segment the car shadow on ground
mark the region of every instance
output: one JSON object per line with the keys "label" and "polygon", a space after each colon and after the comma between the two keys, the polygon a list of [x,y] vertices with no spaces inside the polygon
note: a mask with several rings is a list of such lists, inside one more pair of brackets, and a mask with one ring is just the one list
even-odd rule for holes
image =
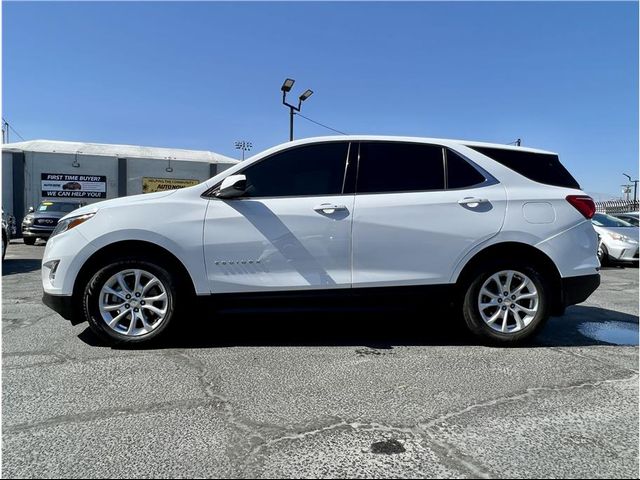
{"label": "car shadow on ground", "polygon": [[[144,350],[157,349],[198,349],[202,348],[303,346],[368,347],[374,349],[392,349],[397,346],[476,346],[482,344],[467,331],[461,321],[451,316],[442,316],[426,318],[418,312],[344,312],[269,312],[220,313],[208,319],[190,320],[176,317],[177,322],[162,338],[148,345],[116,345],[111,348]],[[528,348],[557,346],[562,347],[575,347],[608,344],[580,333],[580,325],[586,322],[600,324],[604,327],[611,322],[624,322],[637,329],[639,317],[597,307],[575,306],[568,309],[564,316],[551,318],[538,335],[521,347]],[[91,346],[108,347],[87,327],[78,337]]]}
{"label": "car shadow on ground", "polygon": [[601,267],[601,270],[613,270],[629,268],[636,268],[636,270],[639,266],[639,264],[636,260],[636,262],[610,262],[604,266]]}
{"label": "car shadow on ground", "polygon": [[2,276],[32,272],[41,268],[41,264],[42,260],[38,259],[16,259],[6,258],[2,262]]}

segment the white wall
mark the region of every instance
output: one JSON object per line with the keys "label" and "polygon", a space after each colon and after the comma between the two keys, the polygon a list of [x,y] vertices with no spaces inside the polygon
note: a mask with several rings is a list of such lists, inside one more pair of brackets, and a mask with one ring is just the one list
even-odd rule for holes
{"label": "white wall", "polygon": [[[24,205],[25,211],[31,206],[36,207],[42,200],[41,173],[84,175],[101,175],[106,176],[107,199],[118,198],[118,158],[114,157],[78,154],[77,158],[80,167],[73,167],[76,154],[60,153],[25,152]],[[201,182],[210,178],[210,164],[206,162],[171,161],[172,172],[165,172],[169,162],[163,159],[146,159],[129,157],[127,161],[127,195],[142,194],[142,177],[174,178],[179,179],[195,179]],[[21,217],[26,212],[13,212],[13,162],[11,152],[2,154],[2,205],[5,211]],[[94,203],[104,199],[86,198],[78,198],[79,202]],[[218,173],[234,164],[217,164]]]}
{"label": "white wall", "polygon": [[[80,166],[76,168],[72,165],[76,157],[74,154],[29,152],[25,152],[25,210],[31,206],[36,207],[42,199],[41,178],[42,173],[82,175],[103,175],[107,177],[107,199],[118,197],[118,163],[116,158],[103,156],[79,155],[77,157]],[[105,199],[81,198],[78,202],[89,203],[94,203]]]}
{"label": "white wall", "polygon": [[5,213],[15,215],[13,211],[13,157],[12,153],[8,152],[7,153],[3,152],[2,155],[2,208]]}
{"label": "white wall", "polygon": [[194,179],[202,182],[210,178],[210,164],[203,162],[196,162],[171,160],[172,173],[165,171],[169,164],[167,160],[127,158],[127,195],[142,194],[142,181],[143,177],[149,177],[179,179]]}

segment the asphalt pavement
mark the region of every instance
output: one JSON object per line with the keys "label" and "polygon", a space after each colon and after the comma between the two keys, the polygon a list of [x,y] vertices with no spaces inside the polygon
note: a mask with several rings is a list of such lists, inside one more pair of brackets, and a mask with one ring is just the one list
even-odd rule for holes
{"label": "asphalt pavement", "polygon": [[531,346],[509,349],[480,346],[441,313],[418,312],[412,314],[342,311],[231,314],[212,316],[203,311],[201,321],[188,323],[164,343],[148,349],[120,349],[103,346],[84,323],[74,327],[41,304],[40,265],[44,244],[29,247],[14,239],[9,247],[2,273],[2,474],[4,478],[32,477],[259,477],[519,477],[638,478],[638,268],[607,268],[602,271],[602,286],[583,304],[569,308],[563,317],[552,318]]}

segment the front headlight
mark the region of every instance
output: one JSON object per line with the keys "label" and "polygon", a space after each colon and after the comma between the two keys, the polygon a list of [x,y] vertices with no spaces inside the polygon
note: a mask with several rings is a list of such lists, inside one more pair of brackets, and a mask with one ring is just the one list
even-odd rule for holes
{"label": "front headlight", "polygon": [[60,220],[49,238],[52,238],[57,235],[65,232],[85,222],[93,217],[96,213],[90,213],[65,219],[64,220]]}
{"label": "front headlight", "polygon": [[607,232],[607,235],[614,240],[619,241],[621,241],[631,243],[638,243],[630,237],[620,234]]}
{"label": "front headlight", "polygon": [[34,216],[33,214],[27,214],[29,215],[25,216],[23,222],[28,224],[33,222]]}

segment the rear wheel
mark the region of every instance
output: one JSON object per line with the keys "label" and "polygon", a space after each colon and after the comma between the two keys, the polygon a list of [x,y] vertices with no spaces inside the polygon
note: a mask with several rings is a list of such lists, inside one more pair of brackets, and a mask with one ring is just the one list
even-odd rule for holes
{"label": "rear wheel", "polygon": [[25,237],[23,238],[24,244],[32,246],[35,244],[36,240],[36,238],[34,237]]}
{"label": "rear wheel", "polygon": [[513,345],[531,337],[542,325],[549,316],[549,299],[548,290],[543,275],[534,268],[522,265],[505,265],[500,267],[486,268],[479,272],[471,282],[464,297],[463,310],[464,319],[470,331],[484,340],[494,344]]}
{"label": "rear wheel", "polygon": [[177,289],[171,274],[163,268],[147,260],[124,259],[103,267],[94,274],[84,292],[83,299],[84,314],[92,330],[100,337],[110,343],[144,343],[156,338],[167,329],[173,317],[177,300]]}

